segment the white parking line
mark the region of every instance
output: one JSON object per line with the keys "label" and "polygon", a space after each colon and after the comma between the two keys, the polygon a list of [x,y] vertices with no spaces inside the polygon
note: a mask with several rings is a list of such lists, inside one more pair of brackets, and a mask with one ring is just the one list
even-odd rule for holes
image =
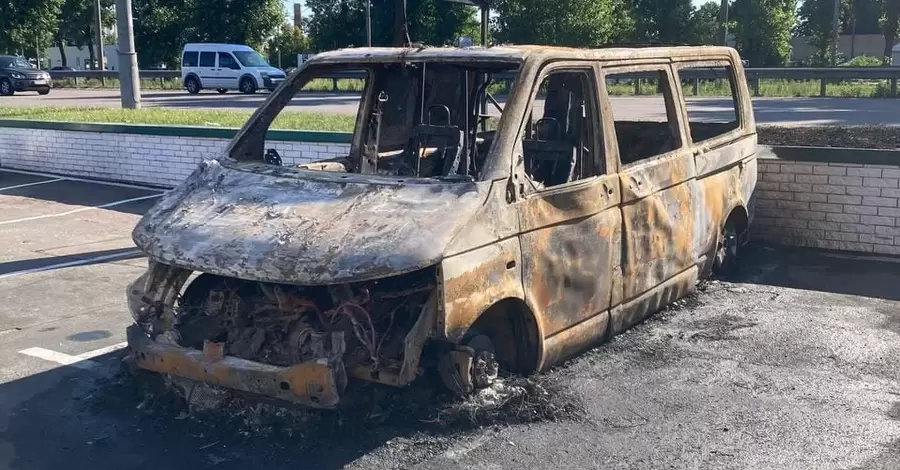
{"label": "white parking line", "polygon": [[71,355],[39,347],[34,347],[18,351],[18,353],[63,365],[70,366],[85,370],[95,371],[104,368],[103,364],[97,362],[92,360],[93,358],[119,350],[127,347],[127,343],[124,342],[101,348],[77,355]]}
{"label": "white parking line", "polygon": [[4,168],[0,168],[0,172],[14,173],[52,178],[58,178],[62,180],[74,181],[90,183],[101,185],[123,187],[137,189],[162,190],[159,188],[134,184],[111,182],[101,181],[68,176],[63,176],[39,172]]}
{"label": "white parking line", "polygon": [[62,181],[64,181],[64,178],[57,178],[53,179],[22,184],[0,188],[0,192],[4,191],[9,190],[17,189],[26,187],[51,183]]}
{"label": "white parking line", "polygon": [[139,201],[162,196],[162,193],[138,197],[122,200],[95,206],[87,206],[60,213],[52,214],[48,214],[11,220],[0,221],[0,225],[2,225],[43,219],[63,216],[95,209],[101,209]]}
{"label": "white parking line", "polygon": [[97,262],[129,257],[141,253],[140,250],[135,249],[125,252],[99,256],[50,265],[6,273],[0,275],[0,279],[35,273],[63,268],[70,267]]}

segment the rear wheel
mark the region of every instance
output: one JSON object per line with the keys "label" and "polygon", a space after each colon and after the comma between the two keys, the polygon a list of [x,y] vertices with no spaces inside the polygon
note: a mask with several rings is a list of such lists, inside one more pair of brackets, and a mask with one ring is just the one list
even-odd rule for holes
{"label": "rear wheel", "polygon": [[714,274],[720,277],[728,278],[737,275],[739,270],[739,236],[738,225],[735,220],[730,218],[723,227],[720,234],[714,261],[713,270]]}
{"label": "rear wheel", "polygon": [[39,95],[46,95],[50,93],[50,89],[48,88],[46,89],[44,89],[38,90]]}
{"label": "rear wheel", "polygon": [[12,84],[10,80],[6,78],[0,78],[0,95],[5,96],[12,96],[15,92]]}
{"label": "rear wheel", "polygon": [[200,92],[201,86],[197,78],[190,76],[185,81],[185,89],[191,94],[196,94]]}
{"label": "rear wheel", "polygon": [[239,88],[242,93],[247,94],[252,94],[256,92],[257,88],[256,82],[253,78],[249,77],[244,77],[239,84]]}

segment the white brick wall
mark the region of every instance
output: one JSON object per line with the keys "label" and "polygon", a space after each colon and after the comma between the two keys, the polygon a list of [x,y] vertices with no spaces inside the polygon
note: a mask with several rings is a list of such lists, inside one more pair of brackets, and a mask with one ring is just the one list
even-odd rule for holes
{"label": "white brick wall", "polygon": [[[0,127],[0,167],[44,172],[73,176],[169,187],[177,185],[193,171],[202,158],[216,156],[228,145],[228,139],[160,136],[111,133],[9,128]],[[348,154],[349,144],[277,141],[267,141],[267,148],[276,148],[286,165],[291,165]]]}
{"label": "white brick wall", "polygon": [[776,159],[762,159],[760,163],[755,205],[754,238],[793,245],[869,253],[900,255],[900,165],[863,165],[859,164],[798,162]]}

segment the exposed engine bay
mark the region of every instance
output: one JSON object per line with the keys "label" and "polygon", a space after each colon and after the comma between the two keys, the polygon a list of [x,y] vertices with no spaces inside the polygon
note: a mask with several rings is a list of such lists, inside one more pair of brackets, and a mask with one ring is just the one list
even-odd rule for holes
{"label": "exposed engine bay", "polygon": [[254,361],[280,366],[289,366],[322,357],[320,336],[341,332],[345,343],[344,363],[348,368],[361,365],[374,369],[400,370],[403,359],[403,341],[417,319],[435,283],[418,273],[410,280],[403,276],[364,284],[321,287],[303,287],[241,280],[203,274],[196,278],[187,288],[175,306],[177,342],[183,346],[201,350],[205,341],[224,344],[224,354]]}

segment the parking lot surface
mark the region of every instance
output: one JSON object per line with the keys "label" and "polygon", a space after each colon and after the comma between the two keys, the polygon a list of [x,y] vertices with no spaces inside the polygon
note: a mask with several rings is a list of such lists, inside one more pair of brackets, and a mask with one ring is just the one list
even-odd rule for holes
{"label": "parking lot surface", "polygon": [[222,417],[213,412],[190,412],[164,393],[148,393],[145,379],[120,372],[125,326],[131,322],[124,305],[124,289],[147,265],[130,240],[131,228],[160,194],[159,190],[103,184],[0,170],[0,397],[0,469],[112,468],[121,469],[373,468],[476,469],[564,468],[757,468],[900,469],[900,263],[764,246],[751,246],[740,282],[703,283],[699,293],[563,366],[531,381],[544,387],[509,402],[499,413],[480,413],[479,403],[493,403],[488,395],[466,403],[477,423],[449,416],[460,407],[422,382],[407,390],[365,389],[373,397],[358,407],[332,412],[296,412],[263,420],[256,407]]}

